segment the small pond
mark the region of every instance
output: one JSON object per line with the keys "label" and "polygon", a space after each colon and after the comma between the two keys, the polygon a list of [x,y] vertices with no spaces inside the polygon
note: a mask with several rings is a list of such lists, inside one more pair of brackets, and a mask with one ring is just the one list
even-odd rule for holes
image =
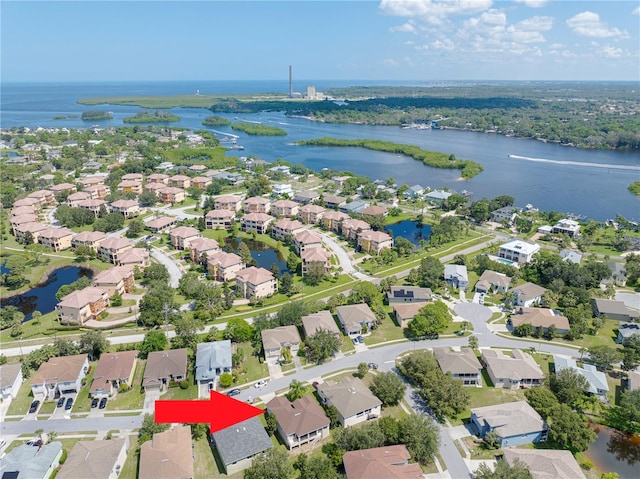
{"label": "small pond", "polygon": [[422,224],[417,221],[404,220],[397,223],[390,224],[385,227],[386,231],[395,238],[402,237],[408,240],[413,244],[418,247],[420,246],[420,241],[423,240],[428,241],[430,236],[431,226]]}
{"label": "small pond", "polygon": [[256,262],[256,266],[269,270],[274,263],[280,268],[280,274],[291,271],[287,267],[287,262],[285,257],[281,255],[278,251],[263,242],[251,239],[233,238],[226,238],[224,249],[229,252],[237,253],[240,245],[243,241],[248,247],[252,256]]}
{"label": "small pond", "polygon": [[604,426],[598,426],[597,430],[597,437],[588,450],[584,454],[595,466],[600,472],[616,472],[620,479],[637,479],[640,475],[640,437],[623,433],[615,429]]}
{"label": "small pond", "polygon": [[[44,314],[46,314],[54,310],[58,302],[55,295],[61,286],[69,284],[84,276],[92,279],[93,273],[90,269],[83,268],[76,266],[61,268],[52,272],[46,282],[19,295],[6,298],[2,298],[1,305],[3,307],[11,305],[14,306],[25,315],[25,321],[30,320],[33,312],[37,310]],[[2,272],[8,272],[6,269]]]}

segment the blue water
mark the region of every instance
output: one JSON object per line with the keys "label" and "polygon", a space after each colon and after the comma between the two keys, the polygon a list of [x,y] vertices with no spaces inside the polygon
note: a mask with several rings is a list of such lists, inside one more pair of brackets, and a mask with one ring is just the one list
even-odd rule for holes
{"label": "blue water", "polygon": [[[513,196],[520,208],[529,203],[542,210],[576,214],[603,221],[619,213],[631,220],[640,220],[640,200],[627,190],[628,185],[640,179],[638,171],[589,167],[589,162],[640,167],[640,153],[584,150],[531,140],[516,139],[494,134],[446,130],[418,130],[395,127],[320,123],[300,118],[289,118],[278,112],[226,115],[231,121],[246,120],[262,122],[285,129],[288,134],[283,137],[250,136],[227,127],[216,127],[217,131],[238,136],[237,143],[245,147],[243,151],[230,151],[226,154],[237,156],[256,156],[270,162],[281,158],[293,164],[300,163],[316,171],[326,168],[354,172],[375,179],[393,177],[398,184],[446,187],[459,192],[464,189],[472,192],[471,199],[489,198],[504,194]],[[107,105],[89,107],[75,103],[79,98],[137,95],[165,95],[202,93],[285,93],[289,87],[284,82],[264,81],[260,82],[162,82],[43,84],[3,84],[1,99],[1,126],[56,127],[123,126],[122,119],[139,111],[139,107]],[[431,168],[405,156],[353,148],[306,147],[292,145],[296,141],[321,137],[368,138],[414,145],[430,150],[439,151],[481,163],[485,170],[473,179],[462,181],[457,170],[446,170]],[[182,120],[172,125],[194,129],[207,129],[200,124],[211,112],[205,109],[171,109]],[[53,115],[78,115],[91,108],[112,111],[115,118],[105,121],[84,122],[78,118],[52,120]],[[304,84],[315,84],[318,91],[331,87],[368,84],[364,82],[309,82]],[[540,163],[510,158],[509,155],[575,162],[571,164]]]}
{"label": "blue water", "polygon": [[58,302],[55,296],[61,286],[69,284],[84,276],[91,278],[93,274],[91,270],[86,269],[75,266],[55,270],[49,277],[46,283],[31,289],[22,294],[2,299],[1,303],[2,307],[10,305],[17,307],[25,316],[24,321],[30,320],[33,312],[37,310],[44,314],[46,314],[54,310]]}
{"label": "blue water", "polygon": [[420,246],[420,241],[423,240],[428,241],[430,236],[431,228],[429,225],[423,225],[415,221],[404,220],[400,222],[385,226],[385,230],[395,238],[402,237],[408,240],[416,246]]}
{"label": "blue water", "polygon": [[291,273],[287,267],[286,258],[282,256],[279,252],[267,245],[266,243],[250,239],[232,238],[225,238],[225,250],[232,252],[237,253],[240,243],[245,242],[249,248],[251,255],[256,262],[258,267],[261,267],[270,271],[272,266],[275,263],[280,270],[280,274],[287,272]]}

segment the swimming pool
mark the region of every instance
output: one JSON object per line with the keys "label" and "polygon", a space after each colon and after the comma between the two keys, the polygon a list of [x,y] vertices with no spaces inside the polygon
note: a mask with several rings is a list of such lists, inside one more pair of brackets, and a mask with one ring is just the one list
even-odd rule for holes
{"label": "swimming pool", "polygon": [[505,264],[510,265],[514,265],[517,264],[513,261],[502,258],[496,258],[496,261]]}

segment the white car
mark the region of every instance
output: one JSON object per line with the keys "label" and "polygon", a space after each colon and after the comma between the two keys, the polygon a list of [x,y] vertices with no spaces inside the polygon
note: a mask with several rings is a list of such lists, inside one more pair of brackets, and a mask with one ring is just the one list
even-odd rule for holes
{"label": "white car", "polygon": [[268,384],[268,380],[261,380],[257,382],[253,385],[257,388],[261,388],[267,385]]}

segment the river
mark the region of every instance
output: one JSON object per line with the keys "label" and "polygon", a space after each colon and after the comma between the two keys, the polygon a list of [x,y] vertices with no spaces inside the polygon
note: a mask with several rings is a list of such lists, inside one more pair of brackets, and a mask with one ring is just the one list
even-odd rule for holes
{"label": "river", "polygon": [[[505,194],[515,197],[517,206],[531,204],[540,209],[571,213],[602,221],[620,214],[632,220],[640,220],[640,200],[627,190],[628,185],[640,178],[640,153],[585,150],[532,140],[519,139],[495,134],[448,130],[422,130],[383,126],[328,124],[301,118],[289,118],[278,112],[226,116],[230,119],[255,121],[285,129],[288,134],[283,137],[250,136],[227,127],[215,127],[216,131],[238,136],[237,143],[245,147],[243,151],[229,150],[228,155],[257,156],[269,162],[281,158],[293,164],[300,163],[316,171],[326,168],[353,172],[376,179],[394,178],[398,184],[451,188],[459,192],[464,189],[472,192],[471,199],[477,199]],[[206,88],[195,82],[158,82],[153,83],[33,84],[3,84],[2,105],[2,126],[57,127],[123,126],[122,119],[140,110],[136,107],[109,105],[90,107],[76,104],[78,98],[133,95],[163,95],[194,93],[197,88],[203,93],[254,93],[284,91],[278,82],[207,82]],[[353,148],[305,147],[292,145],[296,141],[324,136],[343,138],[370,138],[399,143],[416,145],[429,150],[439,151],[483,164],[484,172],[470,180],[460,180],[459,171],[430,168],[405,156]],[[202,109],[185,108],[170,110],[181,117],[181,121],[170,125],[206,130],[200,122],[212,112]],[[79,117],[53,121],[53,115],[79,115],[90,108],[113,111],[114,119],[105,121],[83,122]],[[319,85],[318,90],[332,86],[346,86],[342,83],[333,85]],[[522,158],[545,160],[552,161],[528,161]],[[611,169],[600,165],[614,165]]]}

